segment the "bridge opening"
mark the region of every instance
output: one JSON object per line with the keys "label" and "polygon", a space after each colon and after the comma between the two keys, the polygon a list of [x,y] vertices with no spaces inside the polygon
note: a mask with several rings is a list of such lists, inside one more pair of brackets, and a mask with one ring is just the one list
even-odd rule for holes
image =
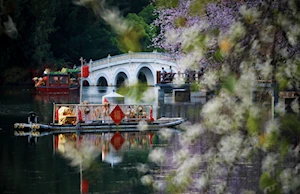
{"label": "bridge opening", "polygon": [[137,76],[138,80],[142,83],[144,83],[148,85],[155,85],[154,78],[154,76],[151,70],[147,67],[143,67],[138,71]]}
{"label": "bridge opening", "polygon": [[127,76],[124,72],[120,72],[116,77],[116,84],[114,84],[118,87],[121,87],[119,86],[125,85],[125,81],[129,78]]}
{"label": "bridge opening", "polygon": [[107,80],[103,77],[100,77],[97,83],[97,86],[108,86]]}
{"label": "bridge opening", "polygon": [[88,81],[87,80],[83,80],[83,86],[89,86],[90,85]]}
{"label": "bridge opening", "polygon": [[139,82],[147,84],[147,79],[144,73],[142,72],[140,72],[138,76],[138,78]]}

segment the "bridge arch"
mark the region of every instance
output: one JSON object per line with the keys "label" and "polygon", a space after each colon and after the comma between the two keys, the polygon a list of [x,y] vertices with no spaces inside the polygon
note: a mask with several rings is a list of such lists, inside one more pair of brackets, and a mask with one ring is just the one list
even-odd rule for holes
{"label": "bridge arch", "polygon": [[136,69],[135,77],[139,80],[138,81],[145,83],[148,85],[154,86],[155,84],[155,72],[150,64],[146,63],[141,63]]}
{"label": "bridge arch", "polygon": [[119,68],[115,73],[114,78],[115,76],[114,85],[117,86],[121,86],[121,85],[126,83],[127,82],[128,82],[129,75],[130,75],[128,71],[127,70],[123,68]]}
{"label": "bridge arch", "polygon": [[103,73],[101,73],[97,76],[97,80],[96,78],[97,82],[97,84],[95,85],[100,86],[108,86],[109,80],[107,75]]}
{"label": "bridge arch", "polygon": [[105,58],[94,61],[92,61],[88,64],[90,68],[90,75],[88,79],[90,85],[94,85],[103,86],[107,84],[109,86],[116,86],[121,84],[124,82],[131,84],[135,84],[139,80],[143,82],[147,82],[147,85],[153,86],[160,82],[157,72],[161,70],[162,67],[167,67],[172,66],[174,73],[178,72],[176,60],[171,58],[166,54],[153,51],[154,52],[131,52],[124,54],[113,56],[109,56]]}

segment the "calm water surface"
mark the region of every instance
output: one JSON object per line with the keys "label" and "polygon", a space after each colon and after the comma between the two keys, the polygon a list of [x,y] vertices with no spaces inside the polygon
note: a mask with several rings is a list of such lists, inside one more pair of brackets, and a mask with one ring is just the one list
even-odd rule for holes
{"label": "calm water surface", "polygon": [[[59,152],[53,136],[48,136],[40,137],[36,145],[29,143],[26,137],[17,137],[13,135],[13,124],[16,122],[27,122],[27,116],[30,111],[35,111],[39,117],[39,122],[51,122],[52,118],[52,103],[75,103],[79,102],[79,94],[65,95],[42,95],[36,94],[34,88],[10,87],[2,87],[0,91],[0,151],[1,155],[0,164],[0,193],[32,194],[51,193],[81,193],[81,186],[87,193],[130,193],[134,194],[151,193],[156,193],[149,187],[143,186],[140,182],[140,177],[144,174],[136,170],[137,163],[148,163],[148,154],[153,146],[162,146],[165,142],[161,142],[156,134],[143,132],[127,134],[122,134],[125,138],[125,142],[121,149],[114,153],[106,152],[99,146],[99,154],[87,169],[80,170],[80,166],[72,165],[72,159],[67,159],[62,152]],[[183,103],[179,104],[172,101],[172,97],[167,96],[163,102],[157,100],[153,103],[156,108],[157,117],[163,116],[186,117],[193,122],[199,119],[198,112],[201,105],[196,105],[189,103]],[[94,103],[101,103],[103,95],[111,92],[116,88],[110,87],[94,87],[90,86],[83,89],[83,95],[82,99]],[[90,140],[95,146],[95,142],[107,142],[112,134],[94,134],[83,138]],[[158,97],[158,88],[153,87],[153,93],[154,97]],[[125,99],[125,103],[134,103],[129,99]],[[180,135],[180,132],[175,132],[176,136]]]}

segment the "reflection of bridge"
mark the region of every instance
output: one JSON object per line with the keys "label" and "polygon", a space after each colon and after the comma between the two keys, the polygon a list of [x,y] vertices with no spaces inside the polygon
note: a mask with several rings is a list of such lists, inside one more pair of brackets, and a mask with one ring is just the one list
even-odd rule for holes
{"label": "reflection of bridge", "polygon": [[173,72],[177,73],[177,65],[174,60],[173,60],[165,54],[161,53],[153,52],[140,52],[138,53],[131,53],[123,54],[115,56],[109,56],[105,58],[95,61],[89,63],[90,68],[89,69],[90,73],[89,77],[85,79],[90,85],[107,86],[115,86],[120,85],[126,81],[130,84],[136,83],[139,81],[146,83],[149,85],[153,86],[158,83],[159,78],[157,74],[158,70],[160,72],[163,66],[167,71],[171,65]]}

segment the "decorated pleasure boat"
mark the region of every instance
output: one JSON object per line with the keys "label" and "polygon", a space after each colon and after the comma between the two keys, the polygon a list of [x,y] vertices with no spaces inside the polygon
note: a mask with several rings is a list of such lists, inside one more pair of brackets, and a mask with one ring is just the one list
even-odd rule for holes
{"label": "decorated pleasure boat", "polygon": [[77,76],[80,71],[81,70],[75,69],[68,69],[64,68],[60,71],[56,72],[52,72],[47,68],[44,72],[44,76],[42,77],[34,77],[33,80],[35,84],[35,88],[41,93],[68,93],[74,91],[78,91],[80,87],[80,85],[78,81],[78,76]]}
{"label": "decorated pleasure boat", "polygon": [[15,123],[14,126],[16,136],[25,136],[34,137],[52,134],[69,133],[88,133],[126,131],[128,132],[133,131],[141,131],[148,130],[153,131],[161,129],[161,128],[174,127],[178,126],[186,120],[185,118],[166,118],[164,117],[156,119],[153,114],[153,105],[142,105],[124,104],[123,105],[121,95],[115,93],[116,99],[121,99],[121,101],[116,101],[111,103],[104,97],[101,104],[90,104],[86,101],[79,104],[53,104],[53,118],[51,123],[38,123],[38,116],[33,112],[30,113],[28,117],[28,123]]}

